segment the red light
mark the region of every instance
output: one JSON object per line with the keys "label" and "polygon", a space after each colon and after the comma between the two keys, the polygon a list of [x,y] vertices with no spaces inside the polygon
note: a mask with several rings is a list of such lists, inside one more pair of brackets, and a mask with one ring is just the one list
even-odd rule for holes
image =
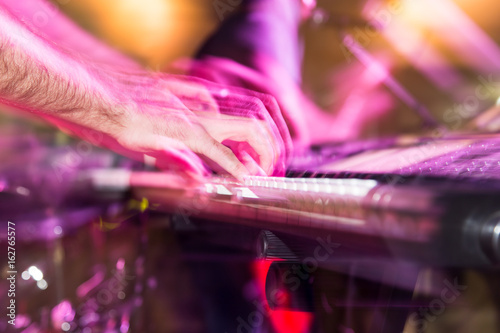
{"label": "red light", "polygon": [[[269,318],[276,333],[305,333],[309,332],[313,317],[313,313],[284,310],[271,310],[267,304],[267,302],[265,302],[266,309],[270,314]],[[259,260],[254,262],[254,272],[257,282],[259,293],[265,299],[265,284],[268,271],[273,261],[269,260]],[[287,295],[283,295],[285,298]]]}

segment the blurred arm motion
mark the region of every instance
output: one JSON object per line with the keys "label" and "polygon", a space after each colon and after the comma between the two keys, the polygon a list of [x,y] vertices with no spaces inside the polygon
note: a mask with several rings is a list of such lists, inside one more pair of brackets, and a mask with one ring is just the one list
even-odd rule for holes
{"label": "blurred arm motion", "polygon": [[112,65],[86,59],[84,54],[73,55],[37,34],[0,6],[0,102],[18,109],[33,112],[83,138],[135,159],[143,160],[146,155],[154,158],[157,167],[172,170],[191,177],[198,178],[206,173],[205,164],[220,172],[227,172],[239,179],[251,174],[263,175],[280,174],[284,171],[286,151],[290,148],[290,138],[277,104],[272,98],[237,88],[227,87],[188,77],[151,73],[134,66]]}

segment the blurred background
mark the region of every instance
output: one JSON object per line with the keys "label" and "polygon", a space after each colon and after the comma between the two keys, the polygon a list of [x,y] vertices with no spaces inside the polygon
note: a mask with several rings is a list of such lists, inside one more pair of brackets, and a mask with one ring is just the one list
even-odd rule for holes
{"label": "blurred background", "polygon": [[[376,65],[381,66],[442,124],[451,129],[457,130],[470,118],[494,104],[500,93],[499,84],[495,84],[495,77],[500,71],[500,22],[499,18],[500,2],[493,0],[460,0],[422,1],[400,0],[389,1],[377,0],[317,0],[317,5],[322,11],[311,16],[301,27],[300,35],[303,39],[303,89],[311,99],[327,112],[357,114],[365,119],[360,134],[363,137],[416,132],[421,129],[421,120],[416,114],[415,110],[384,85],[385,78]],[[54,1],[64,12],[90,32],[154,70],[160,70],[170,63],[180,58],[193,56],[206,38],[215,31],[223,19],[229,17],[239,1],[217,0],[110,0],[105,2],[94,0],[69,1],[65,0]],[[360,62],[341,41],[349,33],[361,47],[367,50],[375,62],[375,66]],[[483,86],[492,75],[487,91]]]}
{"label": "blurred background", "polygon": [[[237,327],[241,315],[245,319],[255,311],[255,301],[262,298],[262,287],[268,267],[248,266],[249,258],[242,258],[240,253],[208,246],[189,253],[191,225],[184,223],[182,212],[173,216],[158,213],[146,201],[128,200],[119,204],[109,204],[123,198],[96,197],[81,190],[76,198],[70,197],[64,186],[82,169],[100,167],[132,168],[131,162],[94,147],[83,155],[77,142],[43,124],[0,113],[0,190],[0,216],[18,222],[19,248],[19,332],[91,331],[79,328],[94,326],[94,332],[223,332],[226,327]],[[452,130],[460,130],[468,120],[494,105],[500,95],[500,2],[493,0],[317,0],[317,8],[301,26],[299,33],[303,40],[302,89],[323,111],[340,116],[346,128],[360,128],[352,134],[364,138],[422,131],[422,119],[417,112],[425,107],[439,123]],[[194,56],[203,43],[236,9],[237,0],[52,0],[57,7],[89,32],[153,70],[161,70],[176,60]],[[468,289],[458,302],[450,305],[444,315],[429,323],[426,332],[499,332],[498,297],[491,296],[498,275],[469,272],[424,272],[420,276],[414,296],[440,294],[445,277],[451,281],[458,276],[467,283]],[[331,331],[335,317],[325,309],[315,319],[307,312],[276,312],[272,323],[262,325],[259,332],[287,332]],[[339,297],[347,297],[346,277],[321,271],[326,290]],[[362,327],[357,332],[375,332],[369,328],[376,314],[359,310],[351,322]],[[208,232],[194,239],[203,246]],[[228,256],[220,264],[216,249]],[[6,295],[5,278],[0,286],[1,295]],[[404,332],[415,333],[417,329],[408,324]],[[30,195],[28,187],[42,191]],[[13,175],[10,186],[5,175]],[[0,320],[0,331],[8,326]],[[344,333],[355,332],[345,327]],[[433,296],[423,302],[428,305]]]}

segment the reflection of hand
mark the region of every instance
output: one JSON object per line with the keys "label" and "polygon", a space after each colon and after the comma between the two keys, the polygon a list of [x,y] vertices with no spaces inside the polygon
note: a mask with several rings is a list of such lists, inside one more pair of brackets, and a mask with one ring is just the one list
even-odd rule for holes
{"label": "reflection of hand", "polygon": [[500,106],[495,106],[486,111],[483,112],[478,116],[470,121],[465,127],[468,130],[474,130],[494,132],[500,131]]}

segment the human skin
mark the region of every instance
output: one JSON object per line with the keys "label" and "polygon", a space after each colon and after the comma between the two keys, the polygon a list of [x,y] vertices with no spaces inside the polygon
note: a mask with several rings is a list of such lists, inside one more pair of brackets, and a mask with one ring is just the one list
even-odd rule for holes
{"label": "human skin", "polygon": [[[6,1],[0,7],[0,102],[21,110],[32,112],[48,120],[67,131],[84,138],[89,130],[99,132],[101,140],[98,144],[135,159],[143,161],[146,155],[155,160],[156,167],[173,170],[191,178],[199,179],[207,174],[206,165],[219,172],[226,172],[241,180],[248,175],[265,175],[280,174],[284,171],[286,155],[291,146],[289,135],[277,104],[272,97],[256,94],[246,90],[223,86],[199,79],[154,73],[143,70],[132,61],[112,50],[93,54],[85,53],[85,48],[71,45],[70,38],[56,44],[54,31],[73,28],[76,34],[86,34],[65,19],[61,19],[59,26],[52,24],[50,31],[39,31],[20,21],[5,4],[11,1]],[[88,37],[87,42],[105,50],[106,46]]]}

